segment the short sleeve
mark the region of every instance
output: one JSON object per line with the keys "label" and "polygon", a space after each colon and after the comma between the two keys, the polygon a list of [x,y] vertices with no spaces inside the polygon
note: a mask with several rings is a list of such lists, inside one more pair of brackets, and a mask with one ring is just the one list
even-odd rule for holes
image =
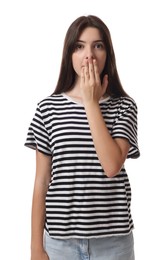
{"label": "short sleeve", "polygon": [[35,114],[29,127],[28,130],[26,141],[24,145],[27,147],[37,150],[47,155],[51,155],[51,150],[50,146],[49,137],[47,130],[44,123],[42,115],[39,104],[38,103]]}
{"label": "short sleeve", "polygon": [[127,158],[137,158],[140,156],[140,152],[138,147],[138,143],[137,130],[138,132],[137,119],[138,111],[136,103],[133,100],[129,99],[123,102],[122,101],[122,105],[119,111],[119,114],[117,119],[113,125],[112,130],[112,137],[115,138],[124,138],[128,140],[130,144],[131,145],[128,153]]}

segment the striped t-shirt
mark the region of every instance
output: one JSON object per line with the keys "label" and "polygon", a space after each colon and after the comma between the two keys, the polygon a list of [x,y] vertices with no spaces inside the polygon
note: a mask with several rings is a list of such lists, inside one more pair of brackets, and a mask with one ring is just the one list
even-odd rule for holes
{"label": "striped t-shirt", "polygon": [[[50,96],[38,103],[35,114],[29,128],[25,145],[31,148],[37,149],[41,152],[52,157],[52,178],[46,196],[46,219],[45,228],[51,237],[60,239],[77,238],[94,238],[128,234],[134,227],[131,215],[131,189],[128,177],[124,166],[121,170],[115,177],[109,178],[105,175],[96,153],[86,115],[84,106],[74,101],[64,94],[59,94]],[[140,156],[137,140],[137,107],[135,101],[128,97],[113,98],[107,97],[99,102],[102,114],[109,132],[113,138],[124,138],[128,139],[131,145],[127,158],[136,158]]]}

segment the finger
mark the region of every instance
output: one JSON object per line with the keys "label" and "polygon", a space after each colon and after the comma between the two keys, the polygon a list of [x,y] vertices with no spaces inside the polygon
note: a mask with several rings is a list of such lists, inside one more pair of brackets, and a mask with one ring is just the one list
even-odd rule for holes
{"label": "finger", "polygon": [[89,79],[89,72],[88,61],[86,61],[86,63],[84,67],[84,71],[85,81],[88,81]]}
{"label": "finger", "polygon": [[93,61],[92,58],[89,62],[89,70],[90,82],[92,82],[92,84],[95,80],[95,74]]}
{"label": "finger", "polygon": [[84,68],[83,66],[81,69],[81,84],[84,84],[85,81]]}
{"label": "finger", "polygon": [[97,62],[94,58],[93,62],[94,72],[95,79],[98,84],[100,81],[100,77],[98,67]]}

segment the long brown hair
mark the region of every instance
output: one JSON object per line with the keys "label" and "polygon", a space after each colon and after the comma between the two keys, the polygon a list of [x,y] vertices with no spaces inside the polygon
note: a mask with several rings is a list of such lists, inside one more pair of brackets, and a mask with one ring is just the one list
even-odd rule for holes
{"label": "long brown hair", "polygon": [[114,50],[109,29],[99,17],[92,15],[82,16],[78,18],[72,23],[68,29],[65,37],[61,64],[59,76],[58,80],[57,85],[53,93],[54,94],[59,94],[68,91],[72,89],[75,81],[76,74],[73,68],[72,61],[72,55],[74,51],[75,45],[81,34],[85,28],[90,27],[97,28],[100,33],[106,49],[107,56],[105,65],[100,77],[103,78],[106,73],[108,76],[108,86],[106,91],[110,96],[117,97],[124,96],[128,96],[128,95],[123,88],[121,84],[117,70]]}

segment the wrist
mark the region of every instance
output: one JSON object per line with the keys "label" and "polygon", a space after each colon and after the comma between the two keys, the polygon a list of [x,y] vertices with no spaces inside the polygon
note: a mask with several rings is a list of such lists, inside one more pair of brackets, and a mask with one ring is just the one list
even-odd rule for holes
{"label": "wrist", "polygon": [[90,101],[85,101],[83,104],[85,108],[85,110],[90,109],[88,108],[93,109],[94,108],[99,107],[99,102],[96,100],[88,100]]}

